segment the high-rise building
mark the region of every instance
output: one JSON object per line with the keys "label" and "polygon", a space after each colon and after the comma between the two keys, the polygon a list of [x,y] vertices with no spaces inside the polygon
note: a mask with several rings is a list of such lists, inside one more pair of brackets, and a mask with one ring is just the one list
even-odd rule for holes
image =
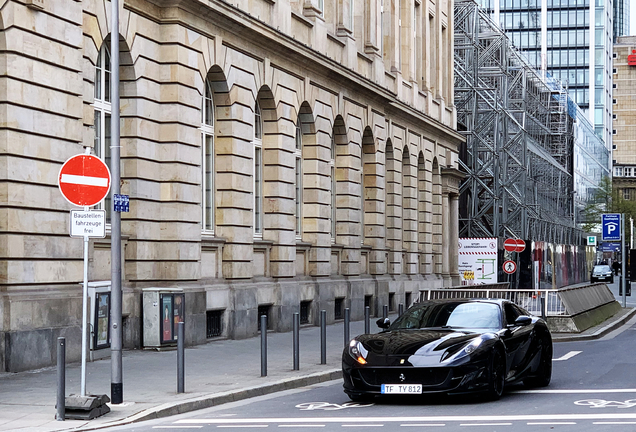
{"label": "high-rise building", "polygon": [[[567,87],[572,98],[581,108],[592,124],[597,135],[609,146],[611,141],[611,61],[613,28],[612,23],[615,12],[611,2],[602,0],[483,0],[481,4],[493,15],[494,21],[499,24],[518,49],[525,53],[532,65],[550,74]],[[624,3],[619,16],[626,16],[627,7]]]}
{"label": "high-rise building", "polygon": [[618,37],[625,36],[630,34],[630,8],[629,4],[630,0],[613,0],[614,14],[613,21],[614,29],[613,40],[616,44]]}
{"label": "high-rise building", "polygon": [[636,36],[618,37],[613,49],[613,70],[614,74],[613,91],[613,171],[613,185],[623,199],[636,200]]}

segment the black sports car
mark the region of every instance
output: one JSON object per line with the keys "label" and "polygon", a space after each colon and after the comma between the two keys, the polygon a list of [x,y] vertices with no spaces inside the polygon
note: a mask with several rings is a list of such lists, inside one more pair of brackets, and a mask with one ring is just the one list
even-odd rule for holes
{"label": "black sports car", "polygon": [[391,324],[388,319],[377,320],[378,326],[385,329],[377,334],[363,334],[353,339],[343,353],[342,364],[345,393],[353,400],[367,400],[376,395],[406,395],[435,393],[456,394],[484,391],[492,401],[501,397],[505,385],[521,381],[527,386],[542,387],[549,385],[552,371],[552,338],[546,322],[507,300],[493,299],[447,299],[427,301],[415,304]]}

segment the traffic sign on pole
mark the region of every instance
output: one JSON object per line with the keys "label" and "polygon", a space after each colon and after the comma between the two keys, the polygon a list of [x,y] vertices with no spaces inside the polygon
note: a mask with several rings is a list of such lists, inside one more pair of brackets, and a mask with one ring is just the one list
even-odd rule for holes
{"label": "traffic sign on pole", "polygon": [[96,205],[106,197],[109,191],[111,183],[111,176],[107,165],[99,158],[95,156],[87,154],[80,154],[70,158],[65,162],[60,170],[58,178],[58,182],[61,193],[69,202],[78,206],[84,206],[88,207]]}
{"label": "traffic sign on pole", "polygon": [[617,241],[621,240],[621,214],[602,214],[602,241]]}
{"label": "traffic sign on pole", "polygon": [[514,262],[516,261],[508,260],[503,263],[503,268],[504,272],[508,274],[512,274],[516,272],[517,266],[518,265]]}
{"label": "traffic sign on pole", "polygon": [[504,241],[504,248],[506,251],[513,252],[521,252],[526,249],[525,248],[525,241],[521,239],[517,239],[509,238]]}

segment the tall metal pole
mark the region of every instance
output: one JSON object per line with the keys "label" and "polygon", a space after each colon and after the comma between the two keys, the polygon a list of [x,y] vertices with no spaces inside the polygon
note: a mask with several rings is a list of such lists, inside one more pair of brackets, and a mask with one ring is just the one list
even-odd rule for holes
{"label": "tall metal pole", "polygon": [[120,213],[114,210],[114,195],[120,193],[120,106],[119,83],[119,0],[111,0],[112,11],[111,44],[111,77],[112,81],[111,90],[111,165],[110,169],[112,178],[111,185],[111,240],[111,291],[112,295],[111,320],[111,403],[120,405],[123,401],[122,358],[123,333],[122,328],[121,254],[121,224]]}
{"label": "tall metal pole", "polygon": [[626,307],[626,273],[625,268],[626,264],[625,241],[625,216],[624,212],[621,216],[621,276],[620,281],[623,297],[623,307]]}
{"label": "tall metal pole", "polygon": [[[88,260],[89,238],[86,234],[84,237],[83,250],[83,287],[82,316],[82,341],[81,346],[82,350],[81,357],[81,368],[80,391],[80,396],[85,397],[86,395],[86,368],[87,358],[88,314],[87,308],[88,290],[87,286],[88,280]],[[84,210],[88,211],[89,207],[85,207]]]}

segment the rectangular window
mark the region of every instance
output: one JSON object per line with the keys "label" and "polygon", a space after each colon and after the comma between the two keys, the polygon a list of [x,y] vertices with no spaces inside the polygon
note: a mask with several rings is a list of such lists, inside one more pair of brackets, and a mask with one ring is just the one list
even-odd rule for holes
{"label": "rectangular window", "polygon": [[296,221],[296,236],[299,237],[302,235],[302,170],[302,159],[296,156],[295,175],[295,187],[296,209],[295,215]]}
{"label": "rectangular window", "polygon": [[393,293],[389,293],[388,304],[388,308],[390,312],[395,311],[395,294]]}
{"label": "rectangular window", "polygon": [[337,298],[335,299],[334,308],[334,319],[336,320],[343,319],[344,311],[344,298]]}
{"label": "rectangular window", "polygon": [[623,167],[614,167],[614,175],[618,177],[622,177],[623,175]]}
{"label": "rectangular window", "polygon": [[266,325],[268,330],[272,328],[271,321],[271,305],[259,305],[258,307],[258,311],[257,322],[258,320],[257,328],[259,332],[261,329],[261,316],[265,315],[267,318],[267,323]]}
{"label": "rectangular window", "polygon": [[310,311],[311,301],[301,301],[300,306],[300,324],[309,324],[310,320]]}
{"label": "rectangular window", "polygon": [[261,153],[262,149],[259,147],[255,147],[254,154],[254,228],[255,236],[259,236],[262,235],[262,158]]}
{"label": "rectangular window", "polygon": [[214,227],[214,212],[213,208],[214,192],[214,187],[213,144],[213,135],[203,134],[204,158],[204,180],[203,184],[204,190],[204,230],[209,231],[213,231]]}
{"label": "rectangular window", "polygon": [[624,176],[627,177],[631,177],[632,175],[632,167],[625,167],[624,172]]}
{"label": "rectangular window", "polygon": [[405,295],[405,308],[411,307],[409,306],[411,305],[412,293],[410,292],[406,292]]}
{"label": "rectangular window", "polygon": [[214,310],[212,311],[206,311],[206,338],[212,338],[221,336],[223,331],[222,327],[223,317],[224,310]]}

